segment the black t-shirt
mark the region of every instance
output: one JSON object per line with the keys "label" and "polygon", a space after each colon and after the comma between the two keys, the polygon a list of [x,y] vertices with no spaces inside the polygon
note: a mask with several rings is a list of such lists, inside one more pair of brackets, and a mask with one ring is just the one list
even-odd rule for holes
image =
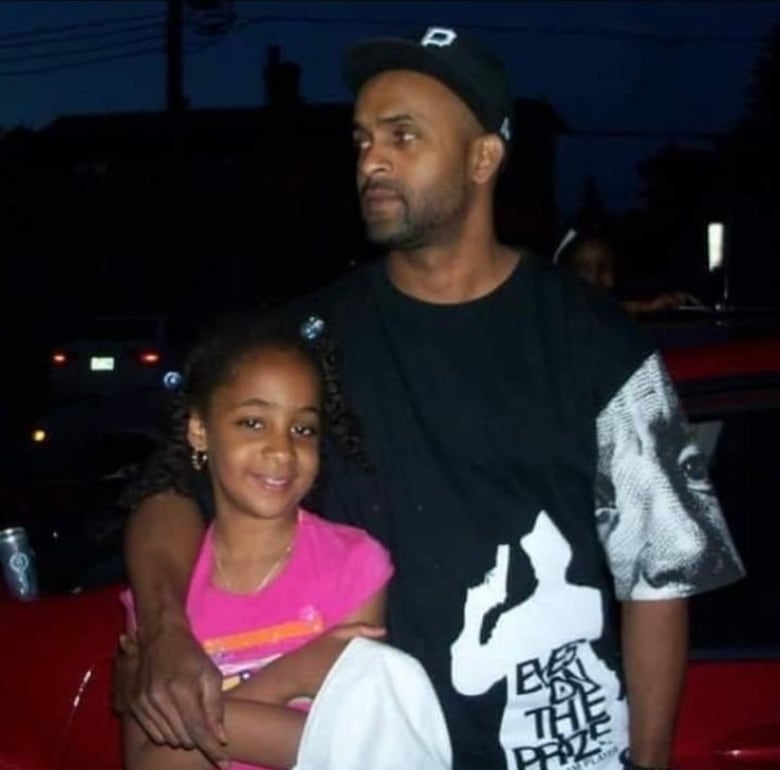
{"label": "black t-shirt", "polygon": [[575,279],[526,255],[503,284],[485,297],[458,305],[422,303],[398,292],[386,278],[384,261],[357,269],[318,294],[294,305],[296,315],[319,314],[339,346],[344,392],[362,424],[366,448],[377,471],[368,474],[333,451],[326,452],[321,489],[321,514],[366,528],[390,548],[398,570],[391,587],[389,610],[391,641],[420,659],[435,683],[449,722],[458,768],[554,767],[613,757],[624,744],[619,736],[625,718],[610,705],[622,695],[610,618],[611,580],[594,522],[594,487],[597,459],[596,420],[600,412],[651,352],[651,344],[615,303]]}

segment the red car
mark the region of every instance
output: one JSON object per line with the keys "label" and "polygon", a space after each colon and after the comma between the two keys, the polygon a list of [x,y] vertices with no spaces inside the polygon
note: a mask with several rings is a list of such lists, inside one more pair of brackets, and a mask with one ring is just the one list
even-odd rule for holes
{"label": "red car", "polygon": [[[746,325],[735,318],[705,335],[716,339],[698,344],[664,348],[664,358],[682,397],[689,417],[700,434],[701,444],[711,443],[709,470],[734,537],[745,564],[748,577],[738,583],[691,599],[691,632],[692,652],[678,724],[673,766],[679,770],[712,770],[716,768],[739,768],[743,770],[767,770],[780,767],[780,608],[776,593],[779,586],[776,549],[780,534],[780,509],[776,492],[779,464],[776,444],[780,435],[780,336],[774,323],[770,329]],[[688,332],[696,337],[695,330],[688,324]]]}
{"label": "red car", "polygon": [[[680,346],[680,328],[655,326],[668,365],[710,461],[709,469],[749,575],[743,582],[692,599],[692,659],[688,670],[673,760],[675,770],[711,770],[730,767],[760,770],[780,767],[780,609],[775,592],[780,586],[775,564],[780,522],[776,480],[780,477],[776,443],[780,433],[780,331],[743,327],[736,317],[725,321],[686,324]],[[0,725],[0,770],[116,770],[120,769],[119,722],[110,714],[109,701],[112,660],[123,619],[117,596],[119,585],[115,584],[64,595],[52,595],[28,604],[1,598],[0,687],[6,705]]]}

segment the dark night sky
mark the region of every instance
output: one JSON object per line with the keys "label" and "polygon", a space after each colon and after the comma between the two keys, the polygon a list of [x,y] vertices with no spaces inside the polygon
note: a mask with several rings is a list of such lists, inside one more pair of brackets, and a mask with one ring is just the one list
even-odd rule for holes
{"label": "dark night sky", "polygon": [[[547,98],[576,133],[561,140],[559,147],[559,202],[566,213],[577,205],[586,175],[594,174],[610,207],[617,210],[637,204],[636,162],[674,137],[679,143],[701,143],[698,132],[722,132],[739,116],[744,104],[745,89],[762,40],[773,24],[780,22],[780,2],[511,2],[256,2],[236,0],[237,21],[228,34],[212,41],[189,34],[185,94],[193,107],[244,106],[262,101],[262,69],[268,44],[278,43],[285,57],[303,65],[302,90],[308,101],[349,101],[349,95],[339,80],[338,55],[346,44],[362,36],[393,34],[430,24],[470,27],[507,60],[517,96]],[[0,125],[41,126],[59,115],[101,111],[156,110],[165,106],[165,73],[162,39],[164,0],[40,1],[0,2]],[[606,138],[602,131],[624,132],[623,136]],[[114,19],[113,25],[79,26]],[[627,136],[642,131],[650,136]]]}

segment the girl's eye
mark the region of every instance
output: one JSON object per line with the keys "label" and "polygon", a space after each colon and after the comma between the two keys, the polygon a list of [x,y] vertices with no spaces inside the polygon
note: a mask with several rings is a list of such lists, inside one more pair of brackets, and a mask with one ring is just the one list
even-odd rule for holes
{"label": "girl's eye", "polygon": [[293,427],[293,433],[298,436],[309,437],[313,437],[319,435],[319,430],[318,426],[310,425],[297,425]]}
{"label": "girl's eye", "polygon": [[256,430],[261,429],[264,425],[262,420],[258,418],[249,417],[239,420],[238,424],[242,427],[248,428],[252,430]]}

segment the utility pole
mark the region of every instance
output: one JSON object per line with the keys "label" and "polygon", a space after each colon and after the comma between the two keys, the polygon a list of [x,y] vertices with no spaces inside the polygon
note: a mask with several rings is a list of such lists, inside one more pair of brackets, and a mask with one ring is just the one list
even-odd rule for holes
{"label": "utility pole", "polygon": [[183,91],[183,8],[184,0],[167,0],[166,43],[166,74],[167,78],[166,99],[167,110],[172,113],[180,113],[186,108],[186,101]]}

